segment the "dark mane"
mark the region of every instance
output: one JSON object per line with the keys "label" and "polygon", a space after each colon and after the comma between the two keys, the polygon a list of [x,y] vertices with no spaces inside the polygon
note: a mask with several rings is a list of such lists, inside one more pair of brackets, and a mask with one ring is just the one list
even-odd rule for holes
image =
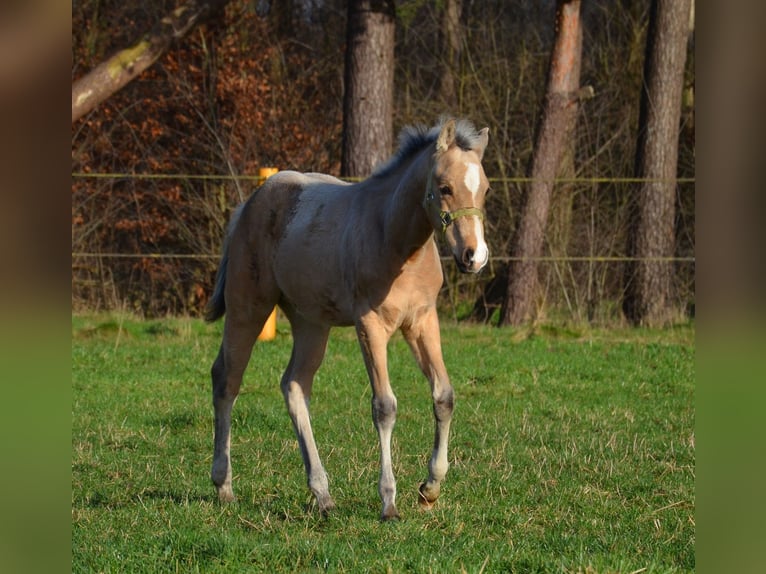
{"label": "dark mane", "polygon": [[[397,150],[392,157],[374,169],[372,177],[385,177],[398,169],[407,159],[416,154],[429,145],[435,142],[443,124],[450,118],[441,118],[437,125],[430,127],[421,124],[404,127],[399,133]],[[456,121],[456,142],[459,147],[466,151],[473,149],[477,142],[479,135],[475,127],[470,121],[462,119]]]}

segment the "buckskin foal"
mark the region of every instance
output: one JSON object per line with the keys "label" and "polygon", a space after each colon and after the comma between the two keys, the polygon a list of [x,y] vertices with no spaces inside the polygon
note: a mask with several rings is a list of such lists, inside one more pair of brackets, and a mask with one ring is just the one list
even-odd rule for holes
{"label": "buckskin foal", "polygon": [[437,499],[448,468],[448,437],[453,408],[453,391],[442,357],[436,299],[444,278],[433,232],[444,237],[461,272],[476,273],[484,267],[489,255],[484,235],[483,209],[488,183],[481,162],[488,140],[488,128],[477,131],[469,122],[449,119],[432,128],[408,127],[401,132],[397,153],[365,181],[351,185],[328,175],[283,171],[267,180],[231,217],[214,291],[205,316],[211,322],[226,313],[222,345],[212,368],[215,433],[211,476],[221,501],[233,501],[230,443],[231,413],[257,336],[275,304],[283,310],[292,327],[293,351],[280,385],[298,440],[310,488],[323,514],[335,507],[312,431],[309,410],[313,378],[323,359],[331,326],[355,326],[372,389],[372,416],[380,441],[380,492],[383,520],[398,517],[390,442],[398,405],[390,383],[387,366],[387,344],[394,331],[400,328],[432,390],[435,436],[426,481],[419,486],[421,504],[429,509]]}

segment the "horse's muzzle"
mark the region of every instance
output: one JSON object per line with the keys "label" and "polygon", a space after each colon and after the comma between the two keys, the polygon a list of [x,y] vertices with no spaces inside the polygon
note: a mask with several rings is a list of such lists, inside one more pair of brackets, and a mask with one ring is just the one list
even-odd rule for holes
{"label": "horse's muzzle", "polygon": [[461,256],[454,255],[459,270],[463,273],[477,273],[482,270],[488,261],[489,258],[486,249],[482,252],[478,254],[481,259],[477,258],[477,253],[474,249],[468,248],[463,251]]}

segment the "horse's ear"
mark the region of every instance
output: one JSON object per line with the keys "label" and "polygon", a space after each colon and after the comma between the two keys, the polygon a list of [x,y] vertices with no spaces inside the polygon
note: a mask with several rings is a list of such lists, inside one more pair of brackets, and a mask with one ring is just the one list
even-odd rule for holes
{"label": "horse's ear", "polygon": [[485,127],[479,131],[476,147],[475,146],[474,151],[478,154],[480,161],[488,144],[489,127]]}
{"label": "horse's ear", "polygon": [[442,127],[436,142],[436,153],[445,153],[451,145],[455,142],[456,132],[456,123],[454,119],[449,119]]}

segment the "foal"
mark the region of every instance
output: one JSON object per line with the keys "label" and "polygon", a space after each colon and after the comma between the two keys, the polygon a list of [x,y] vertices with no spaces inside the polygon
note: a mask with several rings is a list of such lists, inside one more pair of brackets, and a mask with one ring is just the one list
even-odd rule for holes
{"label": "foal", "polygon": [[488,185],[481,162],[488,140],[488,128],[478,131],[467,121],[448,120],[433,128],[409,127],[402,131],[398,152],[367,180],[351,185],[328,175],[283,171],[270,178],[233,213],[213,294],[205,315],[210,322],[226,313],[222,345],[212,368],[215,421],[214,453],[211,476],[221,501],[233,501],[230,443],[231,414],[255,340],[273,307],[278,304],[291,323],[294,347],[280,386],[298,439],[309,485],[323,514],[335,507],[312,431],[309,410],[313,378],[324,357],[331,326],[355,326],[372,389],[372,416],[380,441],[379,493],[382,500],[382,520],[397,518],[396,488],[391,459],[391,438],[398,405],[389,380],[387,365],[387,343],[394,332],[400,328],[432,390],[435,436],[427,479],[419,488],[421,504],[429,509],[437,499],[448,468],[448,437],[453,408],[453,392],[442,357],[436,299],[444,278],[433,231],[445,237],[461,272],[476,273],[484,267],[489,255],[484,236],[483,207]]}

